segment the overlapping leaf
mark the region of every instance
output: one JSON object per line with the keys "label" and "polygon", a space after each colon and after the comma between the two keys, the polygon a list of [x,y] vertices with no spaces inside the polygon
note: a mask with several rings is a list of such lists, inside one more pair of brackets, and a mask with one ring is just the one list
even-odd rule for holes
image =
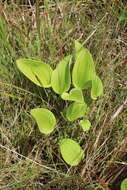
{"label": "overlapping leaf", "polygon": [[62,99],[67,100],[74,101],[82,103],[84,102],[84,99],[82,91],[80,88],[74,88],[68,93],[66,93],[66,92],[61,95]]}
{"label": "overlapping leaf", "polygon": [[78,41],[75,41],[75,52],[76,50],[75,57],[75,63],[73,68],[72,77],[73,83],[75,87],[79,88],[84,89],[88,87],[89,83],[93,78],[96,73],[95,74],[95,69],[94,62],[92,56],[88,50],[89,49],[85,49]]}
{"label": "overlapping leaf", "polygon": [[77,119],[83,117],[85,113],[87,110],[87,106],[85,102],[83,103],[75,102],[71,104],[70,104],[66,111],[66,116],[69,121],[72,121]]}
{"label": "overlapping leaf", "polygon": [[51,86],[51,77],[52,71],[51,67],[47,64],[41,61],[29,59],[18,59],[17,61],[17,65],[20,71],[28,78],[34,83],[39,86],[47,88]]}
{"label": "overlapping leaf", "polygon": [[36,109],[32,109],[30,113],[31,113],[31,114],[35,119],[38,125],[40,132],[45,133],[43,134],[48,134],[52,132],[55,127],[56,123],[56,121],[55,117],[53,113],[47,109],[43,108],[34,108]]}
{"label": "overlapping leaf", "polygon": [[69,56],[65,57],[58,65],[57,68],[53,71],[51,79],[51,84],[53,89],[57,94],[61,94],[69,90],[71,82],[70,70],[70,66],[71,56]]}
{"label": "overlapping leaf", "polygon": [[67,138],[68,139],[63,139],[60,144],[60,148],[61,154],[65,162],[70,165],[73,166],[77,165],[83,158],[83,155],[84,157],[83,151],[80,146],[77,142],[71,139]]}

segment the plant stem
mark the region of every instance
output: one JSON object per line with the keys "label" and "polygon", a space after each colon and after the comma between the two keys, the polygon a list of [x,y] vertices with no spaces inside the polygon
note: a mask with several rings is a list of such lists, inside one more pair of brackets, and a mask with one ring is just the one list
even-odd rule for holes
{"label": "plant stem", "polygon": [[39,0],[36,0],[36,14],[35,15],[36,19],[36,23],[38,38],[38,54],[40,55],[41,44],[41,40],[40,27],[40,15],[39,4]]}

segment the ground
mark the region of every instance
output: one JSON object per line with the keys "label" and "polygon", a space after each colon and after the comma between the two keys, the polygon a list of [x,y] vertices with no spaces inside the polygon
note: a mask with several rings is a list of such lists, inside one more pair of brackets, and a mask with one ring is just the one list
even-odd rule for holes
{"label": "ground", "polygon": [[[74,190],[118,190],[123,179],[127,177],[127,109],[126,103],[127,93],[127,25],[125,21],[120,19],[123,11],[127,5],[126,1],[114,0],[110,1],[106,0],[74,0],[52,1],[46,0],[39,3],[38,1],[30,3],[30,1],[5,1],[0,3],[0,131],[0,189],[11,190],[51,190],[61,189]],[[73,51],[74,43],[77,39],[90,51],[93,56],[96,66],[97,72],[103,82],[104,88],[104,94],[95,101],[91,101],[90,110],[86,117],[91,121],[92,125],[91,129],[87,132],[83,132],[76,121],[71,123],[64,120],[59,113],[63,108],[64,101],[56,101],[57,97],[51,90],[38,87],[28,80],[18,69],[15,62],[19,58],[29,58],[40,59],[44,61],[54,68],[61,59]],[[47,136],[40,133],[35,122],[29,113],[31,108],[40,107],[50,108],[55,105],[55,112],[58,118],[56,131]],[[78,166],[71,167],[64,162],[61,157],[58,144],[59,140],[65,137],[69,137],[79,142],[85,152],[85,156]]]}

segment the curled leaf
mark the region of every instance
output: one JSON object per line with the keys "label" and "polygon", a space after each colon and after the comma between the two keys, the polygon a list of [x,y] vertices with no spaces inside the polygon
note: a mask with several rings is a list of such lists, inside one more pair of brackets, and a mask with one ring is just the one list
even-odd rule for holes
{"label": "curled leaf", "polygon": [[68,93],[66,93],[66,92],[61,95],[61,98],[65,100],[75,101],[78,102],[83,103],[84,101],[82,90],[79,88],[74,88]]}
{"label": "curled leaf", "polygon": [[47,64],[41,61],[29,59],[19,59],[16,61],[17,65],[17,66],[22,73],[34,83],[39,86],[42,87],[47,88],[51,86],[51,77],[52,71],[51,67]]}
{"label": "curled leaf", "polygon": [[68,91],[70,87],[71,81],[70,70],[70,66],[71,56],[68,56],[66,57],[61,61],[53,72],[52,75],[51,80],[51,84],[54,91],[58,94],[62,94],[64,92]]}
{"label": "curled leaf", "polygon": [[83,89],[88,87],[89,82],[91,81],[96,73],[95,74],[95,69],[94,62],[92,56],[88,50],[89,49],[84,48],[78,41],[75,41],[75,49],[76,53],[75,58],[75,63],[73,68],[72,77],[73,83],[75,87]]}
{"label": "curled leaf", "polygon": [[34,108],[36,109],[32,109],[30,113],[31,113],[32,117],[33,116],[37,123],[40,131],[41,133],[48,134],[52,132],[55,127],[56,123],[56,121],[55,117],[53,113],[47,109],[43,108]]}
{"label": "curled leaf", "polygon": [[71,139],[67,138],[68,139],[63,139],[60,144],[60,148],[61,154],[63,158],[66,163],[72,166],[78,165],[81,160],[82,160],[84,155],[83,152],[83,151],[80,146],[77,142]]}
{"label": "curled leaf", "polygon": [[87,109],[87,106],[85,102],[83,103],[75,102],[71,104],[70,104],[66,111],[66,116],[69,121],[72,121],[77,119],[83,117]]}

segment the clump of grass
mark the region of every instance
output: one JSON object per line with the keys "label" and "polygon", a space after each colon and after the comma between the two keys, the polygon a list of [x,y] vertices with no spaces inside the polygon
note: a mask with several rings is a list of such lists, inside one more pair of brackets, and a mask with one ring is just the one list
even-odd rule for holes
{"label": "clump of grass", "polygon": [[[0,148],[0,178],[1,176],[0,186],[4,189],[74,189],[84,189],[88,190],[89,185],[94,189],[99,186],[103,187],[107,190],[111,188],[119,177],[118,173],[124,173],[126,165],[126,150],[127,146],[126,142],[126,125],[127,121],[126,114],[126,106],[113,121],[110,120],[119,107],[125,100],[127,95],[126,90],[126,75],[127,71],[126,60],[126,55],[125,26],[119,21],[117,16],[114,14],[113,9],[122,11],[125,5],[124,1],[119,1],[107,3],[100,1],[96,3],[91,1],[86,2],[80,1],[74,1],[50,2],[46,1],[46,3],[39,5],[40,16],[35,14],[36,8],[31,5],[27,4],[20,5],[15,3],[11,4],[2,3],[2,8],[0,20],[0,88],[1,86],[0,95],[0,121],[1,131],[0,135],[1,141],[1,145],[10,149]],[[92,127],[90,131],[85,133],[80,130],[75,122],[71,125],[61,120],[58,124],[58,129],[50,136],[46,137],[40,134],[35,124],[31,119],[28,112],[34,107],[46,105],[47,107],[56,105],[56,100],[50,89],[45,92],[38,87],[38,88],[19,73],[15,65],[15,60],[20,57],[33,58],[42,59],[54,67],[62,57],[72,51],[72,41],[77,38],[83,43],[91,34],[91,38],[84,44],[90,50],[94,57],[98,74],[101,76],[104,86],[105,92],[103,97],[96,102],[92,102],[90,109],[91,110],[88,116],[92,122]],[[57,141],[61,137],[70,136],[80,142],[85,152],[85,157],[83,161],[79,166],[71,168],[62,161],[57,146]],[[37,30],[36,15],[40,22],[40,28]],[[104,17],[103,22],[98,27],[98,22]],[[43,165],[49,167],[46,169]],[[96,28],[96,32],[92,33]],[[118,183],[116,188],[120,186]]]}

